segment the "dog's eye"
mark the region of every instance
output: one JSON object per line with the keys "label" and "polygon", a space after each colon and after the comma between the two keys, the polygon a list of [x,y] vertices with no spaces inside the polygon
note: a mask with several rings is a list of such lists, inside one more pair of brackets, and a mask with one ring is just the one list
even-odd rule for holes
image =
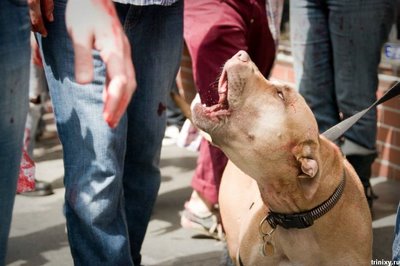
{"label": "dog's eye", "polygon": [[284,96],[282,92],[280,91],[277,92],[279,97],[283,100],[284,100]]}

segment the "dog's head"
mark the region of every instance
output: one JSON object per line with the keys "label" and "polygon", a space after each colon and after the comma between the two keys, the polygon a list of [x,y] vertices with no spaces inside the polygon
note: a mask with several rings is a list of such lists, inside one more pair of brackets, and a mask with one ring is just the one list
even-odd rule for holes
{"label": "dog's head", "polygon": [[298,92],[286,85],[268,81],[259,71],[246,52],[240,51],[226,62],[220,78],[218,91],[220,98],[218,104],[208,107],[198,104],[193,107],[193,119],[195,124],[211,136],[213,144],[220,147],[231,160],[243,171],[259,181],[265,177],[267,171],[269,176],[285,174],[289,176],[308,177],[314,177],[318,171],[318,143],[319,135],[316,121],[310,109]]}

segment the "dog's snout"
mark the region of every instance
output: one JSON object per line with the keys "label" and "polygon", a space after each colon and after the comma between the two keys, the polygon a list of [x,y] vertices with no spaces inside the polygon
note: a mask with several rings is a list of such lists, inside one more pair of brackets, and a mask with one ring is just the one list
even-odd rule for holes
{"label": "dog's snout", "polygon": [[246,52],[242,50],[240,51],[239,51],[236,55],[239,60],[243,62],[247,62],[250,61],[250,57],[247,52]]}

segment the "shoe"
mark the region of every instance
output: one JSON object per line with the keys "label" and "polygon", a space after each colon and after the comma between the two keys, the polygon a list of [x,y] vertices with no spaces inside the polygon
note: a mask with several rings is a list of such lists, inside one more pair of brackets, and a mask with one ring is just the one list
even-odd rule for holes
{"label": "shoe", "polygon": [[346,156],[347,159],[354,168],[361,181],[363,185],[366,198],[367,198],[368,204],[371,210],[372,210],[373,205],[373,201],[377,199],[378,197],[373,191],[370,183],[371,171],[371,167],[376,157],[376,156],[375,152],[374,154],[364,155],[350,155]]}
{"label": "shoe", "polygon": [[53,194],[54,194],[51,184],[47,182],[36,180],[35,181],[35,188],[34,190],[25,192],[19,193],[21,195],[30,197],[47,196]]}
{"label": "shoe", "polygon": [[364,187],[364,189],[368,204],[370,209],[372,210],[373,205],[373,201],[379,198],[374,192],[371,185],[367,186],[369,187]]}
{"label": "shoe", "polygon": [[185,209],[181,213],[181,227],[188,229],[193,229],[205,235],[213,238],[217,240],[221,241],[225,239],[224,233],[223,231],[220,217],[219,212],[216,211],[207,213],[200,214],[196,214],[187,207],[187,204],[185,204]]}

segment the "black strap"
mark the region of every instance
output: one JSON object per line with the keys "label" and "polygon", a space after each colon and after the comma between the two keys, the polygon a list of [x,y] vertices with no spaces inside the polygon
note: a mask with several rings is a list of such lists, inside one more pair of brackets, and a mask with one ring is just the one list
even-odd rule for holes
{"label": "black strap", "polygon": [[346,119],[322,133],[323,136],[332,141],[336,140],[340,137],[352,126],[366,113],[371,109],[376,106],[389,100],[395,97],[396,96],[400,95],[400,82],[398,82],[388,90],[382,97],[367,108],[361,111]]}

